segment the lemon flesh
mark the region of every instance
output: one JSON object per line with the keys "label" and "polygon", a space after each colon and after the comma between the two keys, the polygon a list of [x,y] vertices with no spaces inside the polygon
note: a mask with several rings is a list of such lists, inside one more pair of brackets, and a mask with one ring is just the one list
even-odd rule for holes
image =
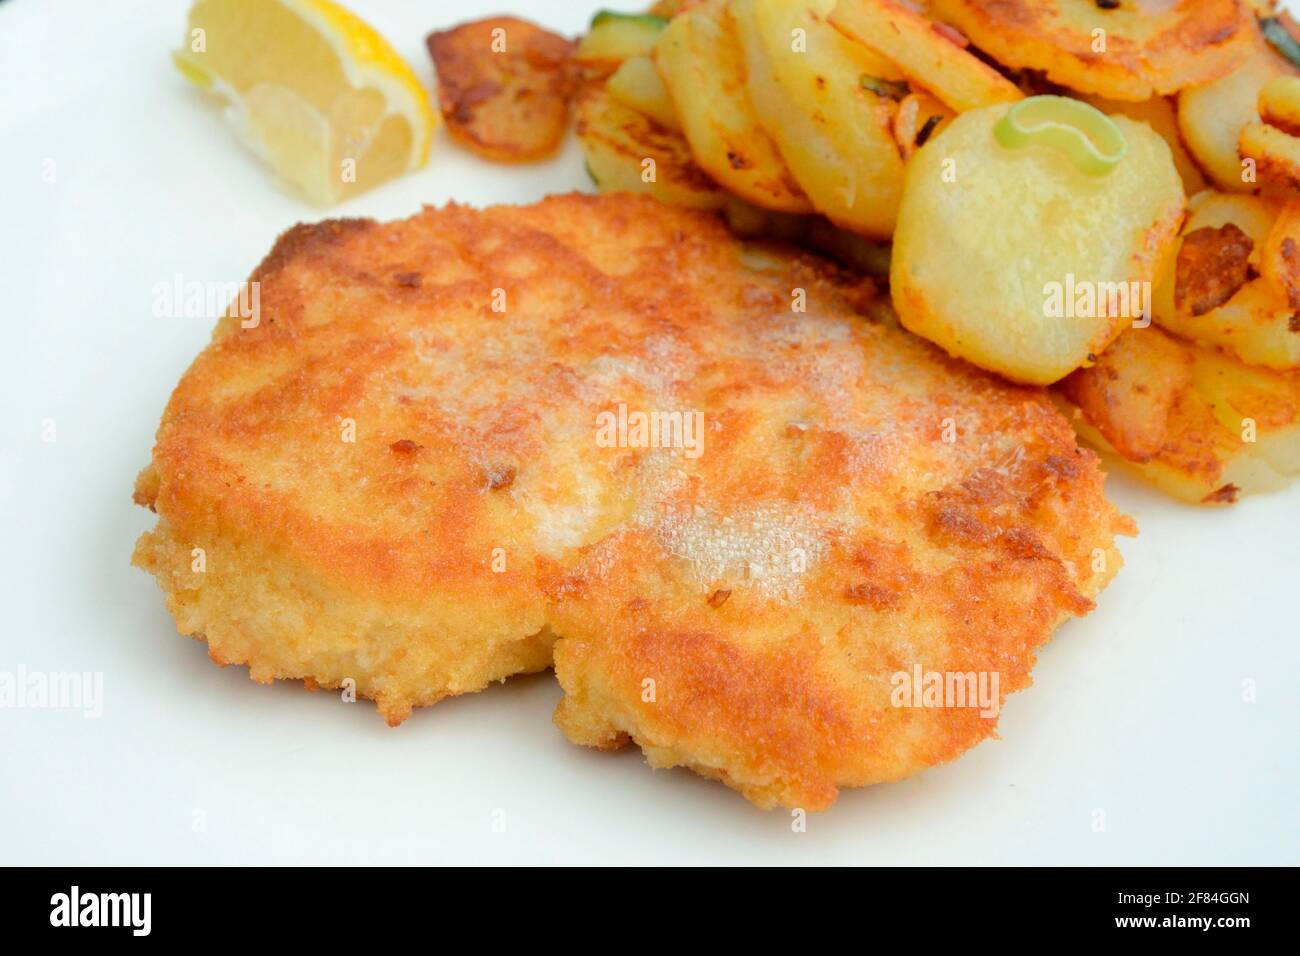
{"label": "lemon flesh", "polygon": [[391,46],[364,22],[329,0],[197,0],[191,8],[185,41],[173,58],[183,76],[228,101],[228,115],[237,132],[279,175],[315,203],[328,206],[424,164],[438,120],[418,79]]}

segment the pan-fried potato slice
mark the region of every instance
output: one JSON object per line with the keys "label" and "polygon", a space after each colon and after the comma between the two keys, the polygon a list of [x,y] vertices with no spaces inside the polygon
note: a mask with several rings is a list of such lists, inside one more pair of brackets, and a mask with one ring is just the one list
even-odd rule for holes
{"label": "pan-fried potato slice", "polygon": [[929,5],[935,15],[963,31],[975,45],[1007,67],[1043,70],[1051,80],[1076,90],[1123,100],[1144,100],[1223,77],[1249,56],[1253,18],[1240,0],[1165,0],[1160,4],[1125,2],[1109,6],[1088,0],[934,0]]}
{"label": "pan-fried potato slice", "polygon": [[1083,440],[1173,496],[1191,503],[1232,504],[1241,495],[1283,488],[1300,472],[1300,373],[1274,371],[1248,366],[1215,350],[1179,339],[1153,327],[1127,331],[1088,368],[1076,371],[1058,386],[1058,392],[1080,409],[1072,420]]}
{"label": "pan-fried potato slice", "polygon": [[1193,197],[1188,218],[1173,251],[1174,268],[1166,273],[1154,290],[1153,319],[1165,329],[1198,342],[1219,347],[1244,362],[1279,369],[1300,367],[1300,286],[1293,306],[1288,300],[1289,282],[1300,284],[1300,201],[1282,217],[1279,203],[1255,196],[1206,192]]}
{"label": "pan-fried potato slice", "polygon": [[[1300,189],[1300,77],[1288,75],[1272,78],[1261,90],[1257,105],[1263,123],[1249,122],[1242,128],[1238,141],[1238,152],[1242,159],[1254,161],[1258,179],[1265,188],[1294,191]],[[1300,41],[1294,40],[1288,31],[1286,36],[1300,56]]]}
{"label": "pan-fried potato slice", "polygon": [[1273,126],[1260,122],[1249,122],[1241,129],[1236,150],[1241,158],[1253,162],[1256,176],[1259,183],[1266,186],[1289,191],[1300,190],[1300,139]]}
{"label": "pan-fried potato slice", "polygon": [[824,15],[835,0],[735,0],[730,17],[743,48],[747,66],[749,96],[764,127],[814,207],[839,226],[879,238],[888,237],[893,230],[903,179],[903,164],[891,132],[896,102],[864,87],[863,77],[892,81],[902,76],[886,59],[847,40],[825,22]]}
{"label": "pan-fried potato slice", "polygon": [[578,94],[576,133],[583,149],[588,169],[600,191],[644,192],[670,204],[702,209],[720,209],[728,197],[694,162],[688,145],[681,135],[656,124],[648,117],[617,101],[601,86],[587,86]]}
{"label": "pan-fried potato slice", "polygon": [[1300,340],[1300,199],[1292,199],[1282,207],[1264,242],[1259,268],[1264,279],[1279,295],[1283,296],[1293,312],[1288,328]]}
{"label": "pan-fried potato slice", "polygon": [[606,89],[616,100],[646,115],[662,126],[681,133],[681,126],[669,93],[650,56],[636,56],[624,61],[606,82]]}
{"label": "pan-fried potato slice", "polygon": [[1156,97],[1142,101],[1123,101],[1092,95],[1083,95],[1082,99],[1109,115],[1124,115],[1134,120],[1146,123],[1163,138],[1169,146],[1187,196],[1193,196],[1205,189],[1207,184],[1205,177],[1183,143],[1178,126],[1176,106],[1170,98]]}
{"label": "pan-fried potato slice", "polygon": [[894,304],[904,326],[960,357],[1019,382],[1043,384],[1053,383],[1097,354],[1149,307],[1147,290],[1176,233],[1185,201],[1167,144],[1148,126],[1120,116],[1111,119],[1127,143],[1127,154],[1106,176],[1086,175],[1058,150],[1037,144],[1011,150],[999,144],[993,130],[1012,107],[999,105],[963,113],[918,151],[909,163],[894,241],[891,287]]}
{"label": "pan-fried potato slice", "polygon": [[829,21],[848,37],[875,50],[896,62],[911,82],[926,89],[957,112],[1021,98],[1021,91],[1002,75],[972,55],[935,27],[933,22],[897,0],[838,0]]}
{"label": "pan-fried potato slice", "polygon": [[580,39],[573,58],[589,78],[608,76],[623,62],[634,56],[648,56],[668,22],[667,15],[647,14],[624,14],[601,10],[593,18],[587,34]]}
{"label": "pan-fried potato slice", "polygon": [[1206,315],[1194,316],[1182,309],[1158,322],[1162,327],[1199,342],[1221,346],[1224,351],[1249,364],[1282,370],[1300,367],[1300,333],[1292,329],[1296,312],[1264,280],[1256,279],[1245,284],[1226,302]]}
{"label": "pan-fried potato slice", "polygon": [[511,17],[495,17],[461,25],[451,30],[431,33],[426,41],[437,71],[439,104],[449,131],[458,141],[485,158],[502,162],[527,162],[542,159],[556,152],[567,131],[574,82],[571,68],[572,42],[527,21]]}
{"label": "pan-fried potato slice", "polygon": [[1256,177],[1245,175],[1238,149],[1240,136],[1245,126],[1260,119],[1259,102],[1261,92],[1271,80],[1295,73],[1294,68],[1276,53],[1252,26],[1252,53],[1240,67],[1217,81],[1183,90],[1178,97],[1178,118],[1179,128],[1186,146],[1217,187],[1234,192],[1253,192],[1257,187]]}
{"label": "pan-fried potato slice", "polygon": [[1259,112],[1264,122],[1292,135],[1300,135],[1300,76],[1282,76],[1269,81],[1261,91],[1258,103]]}
{"label": "pan-fried potato slice", "polygon": [[741,47],[729,28],[724,0],[710,0],[674,17],[655,47],[654,58],[672,98],[676,112],[698,165],[721,185],[757,206],[780,211],[806,213],[813,208],[754,112],[745,89],[745,64]]}

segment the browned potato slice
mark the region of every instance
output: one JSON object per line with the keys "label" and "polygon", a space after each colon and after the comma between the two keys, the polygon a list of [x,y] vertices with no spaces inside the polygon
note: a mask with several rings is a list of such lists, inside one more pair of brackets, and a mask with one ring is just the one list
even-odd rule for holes
{"label": "browned potato slice", "polygon": [[759,207],[785,212],[812,213],[813,205],[791,172],[773,140],[764,129],[746,91],[746,70],[744,52],[732,31],[724,0],[707,0],[674,17],[655,46],[654,58],[672,99],[675,111],[698,165],[728,190]]}
{"label": "browned potato slice", "polygon": [[594,17],[588,31],[578,42],[573,57],[585,80],[594,81],[608,76],[629,58],[649,55],[668,22],[668,15],[648,14],[623,14],[610,11],[598,11]]}
{"label": "browned potato slice", "polygon": [[1250,122],[1242,128],[1238,141],[1238,153],[1244,159],[1252,160],[1255,165],[1255,173],[1259,183],[1266,186],[1291,191],[1300,190],[1300,139],[1264,122]]}
{"label": "browned potato slice", "polygon": [[1294,73],[1294,67],[1277,54],[1256,28],[1250,30],[1252,53],[1242,65],[1227,75],[1210,83],[1185,89],[1178,95],[1178,124],[1184,142],[1192,155],[1218,188],[1236,192],[1254,192],[1257,188],[1257,177],[1245,175],[1237,143],[1245,125],[1260,120],[1259,99],[1262,91],[1273,79]]}
{"label": "browned potato slice", "polygon": [[1288,323],[1290,331],[1300,340],[1300,200],[1292,200],[1283,207],[1269,232],[1261,254],[1259,268],[1265,280],[1275,292],[1283,296],[1293,313]]}
{"label": "browned potato slice", "polygon": [[954,110],[959,111],[1020,99],[1022,94],[1014,84],[961,47],[925,17],[897,0],[839,0],[830,18],[832,24],[848,36],[892,59],[913,83],[928,90]]}
{"label": "browned potato slice", "polygon": [[1190,392],[1194,383],[1193,356],[1187,345],[1174,337],[1157,333],[1149,336],[1132,334],[1148,331],[1138,329],[1122,335],[1090,368],[1077,371],[1065,379],[1061,386],[1066,395],[1083,409],[1089,420],[1114,451],[1130,462],[1144,464],[1156,457],[1164,447],[1168,437],[1170,417],[1181,395]]}
{"label": "browned potato slice", "polygon": [[1080,408],[1073,421],[1083,439],[1173,496],[1191,502],[1221,504],[1234,502],[1239,495],[1276,489],[1289,483],[1300,470],[1300,373],[1272,371],[1245,365],[1215,350],[1189,343],[1153,327],[1126,331],[1090,368],[1077,370],[1057,387],[1058,392]]}
{"label": "browned potato slice", "polygon": [[1300,76],[1278,76],[1267,82],[1260,92],[1258,107],[1263,123],[1248,123],[1242,128],[1238,142],[1238,151],[1243,160],[1254,160],[1258,180],[1267,188],[1295,191],[1300,188]]}
{"label": "browned potato slice", "polygon": [[583,149],[588,169],[600,191],[644,192],[670,204],[703,209],[719,209],[728,197],[694,162],[689,146],[680,134],[657,124],[646,116],[617,101],[602,86],[587,86],[578,94],[576,133]]}
{"label": "browned potato slice", "polygon": [[1294,306],[1287,301],[1290,271],[1285,250],[1300,242],[1300,225],[1289,216],[1279,216],[1280,203],[1260,197],[1204,191],[1191,199],[1189,216],[1172,253],[1173,269],[1164,274],[1154,292],[1153,317],[1165,329],[1203,344],[1217,346],[1246,363],[1280,369],[1300,367],[1300,326],[1295,318],[1300,301]]}
{"label": "browned potato slice", "polygon": [[1043,70],[1051,80],[1076,90],[1118,99],[1139,101],[1217,79],[1239,66],[1250,53],[1252,17],[1240,0],[1164,0],[1160,4],[1131,2],[1104,4],[1089,0],[932,0],[930,7],[937,16],[964,31],[974,44],[1008,67]]}
{"label": "browned potato slice", "polygon": [[892,234],[905,169],[890,128],[897,105],[893,98],[867,88],[868,82],[906,88],[896,67],[874,51],[843,36],[824,20],[835,0],[733,0],[729,17],[745,54],[748,96],[763,127],[777,146],[788,167],[816,210],[843,228],[882,239]]}
{"label": "browned potato slice", "polygon": [[1269,81],[1261,91],[1258,103],[1260,115],[1266,123],[1292,135],[1300,135],[1300,76],[1282,76]]}
{"label": "browned potato slice", "polygon": [[437,71],[439,105],[451,135],[478,155],[499,162],[528,162],[542,159],[554,153],[563,141],[568,125],[570,99],[575,88],[570,63],[574,43],[527,21],[511,17],[495,17],[460,25],[452,30],[431,33],[426,41]]}

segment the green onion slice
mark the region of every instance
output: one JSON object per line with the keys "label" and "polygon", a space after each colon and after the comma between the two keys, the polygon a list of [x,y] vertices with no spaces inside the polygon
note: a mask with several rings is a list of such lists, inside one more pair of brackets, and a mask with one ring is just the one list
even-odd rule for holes
{"label": "green onion slice", "polygon": [[1049,146],[1064,154],[1083,173],[1100,177],[1111,172],[1126,155],[1128,146],[1120,129],[1111,119],[1091,105],[1068,97],[1043,95],[1027,98],[1015,104],[994,127],[994,136],[1001,145],[1012,150],[1032,145]]}
{"label": "green onion slice", "polygon": [[860,78],[860,84],[864,88],[883,98],[900,100],[910,93],[910,87],[906,82],[886,80],[882,78],[864,74]]}
{"label": "green onion slice", "polygon": [[1294,65],[1300,66],[1300,44],[1287,28],[1285,24],[1278,18],[1264,18],[1259,21],[1263,34],[1276,50]]}
{"label": "green onion slice", "polygon": [[653,14],[633,14],[601,9],[594,14],[589,26],[593,28],[608,22],[633,22],[657,30],[661,30],[667,26],[669,22],[667,18]]}

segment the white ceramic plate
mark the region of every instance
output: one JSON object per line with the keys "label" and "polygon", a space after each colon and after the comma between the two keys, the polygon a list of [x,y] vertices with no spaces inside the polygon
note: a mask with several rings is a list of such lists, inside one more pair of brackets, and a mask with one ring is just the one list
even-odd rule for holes
{"label": "white ceramic plate", "polygon": [[[560,692],[551,675],[528,677],[423,711],[391,731],[368,704],[342,705],[334,694],[252,684],[243,668],[215,668],[201,644],[177,636],[154,580],[128,563],[134,539],[155,520],[129,500],[168,394],[210,334],[211,319],[155,319],[151,290],[174,277],[224,282],[244,278],[286,226],[321,215],[281,189],[171,67],[168,52],[183,36],[182,3],[0,1],[0,298],[9,344],[0,349],[0,670],[89,671],[103,674],[102,717],[51,709],[0,709],[0,861],[18,863],[452,862],[1025,863],[1297,863],[1300,717],[1300,487],[1213,512],[1180,506],[1122,477],[1111,478],[1112,497],[1141,523],[1141,537],[1123,544],[1128,564],[1090,617],[1067,624],[1040,656],[1033,688],[1009,698],[995,739],[953,763],[900,784],[849,792],[797,834],[785,812],[760,813],[724,787],[682,771],[650,772],[635,749],[609,756],[571,746],[549,720]],[[424,203],[530,201],[554,191],[590,188],[574,143],[555,161],[536,167],[492,166],[454,147],[441,135],[428,167],[335,210],[333,214],[400,218]],[[355,2],[351,5],[387,36],[432,85],[423,38],[430,29],[507,9],[575,35],[593,12],[578,1]]]}

